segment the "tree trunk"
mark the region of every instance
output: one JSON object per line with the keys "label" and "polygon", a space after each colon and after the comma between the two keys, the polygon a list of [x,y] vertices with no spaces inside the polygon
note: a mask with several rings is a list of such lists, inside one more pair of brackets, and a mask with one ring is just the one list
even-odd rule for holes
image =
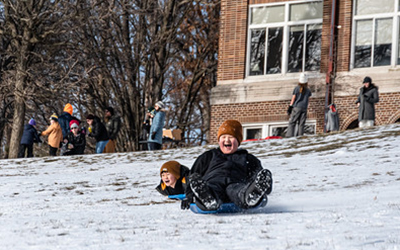
{"label": "tree trunk", "polygon": [[15,97],[14,108],[13,123],[10,143],[9,158],[17,158],[18,156],[19,147],[21,138],[22,137],[24,121],[25,113],[25,103],[22,97],[18,95]]}

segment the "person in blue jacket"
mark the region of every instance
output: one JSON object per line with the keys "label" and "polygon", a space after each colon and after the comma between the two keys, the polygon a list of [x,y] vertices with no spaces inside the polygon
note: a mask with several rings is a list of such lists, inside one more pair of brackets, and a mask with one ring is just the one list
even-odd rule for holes
{"label": "person in blue jacket", "polygon": [[163,102],[159,101],[155,104],[155,110],[149,134],[148,143],[148,148],[150,151],[155,150],[160,150],[162,146],[162,142],[163,128],[165,120],[165,116],[166,116],[164,108],[165,106]]}
{"label": "person in blue jacket", "polygon": [[24,128],[23,134],[20,142],[20,146],[18,156],[20,158],[24,158],[27,150],[27,157],[33,157],[33,144],[34,142],[38,143],[42,143],[38,135],[36,128],[35,129],[36,124],[35,119],[31,118],[28,124],[25,125]]}

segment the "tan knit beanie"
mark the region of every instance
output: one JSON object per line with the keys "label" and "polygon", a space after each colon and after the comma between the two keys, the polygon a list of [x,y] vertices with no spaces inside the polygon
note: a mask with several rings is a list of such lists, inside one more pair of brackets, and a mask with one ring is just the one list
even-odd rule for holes
{"label": "tan knit beanie", "polygon": [[242,142],[243,138],[243,133],[242,126],[240,122],[236,120],[226,120],[226,121],[222,123],[218,131],[218,142],[221,135],[228,134],[233,136],[237,139],[239,144]]}
{"label": "tan knit beanie", "polygon": [[177,179],[181,178],[180,177],[180,168],[181,164],[179,162],[175,161],[168,161],[163,164],[160,169],[160,177],[163,172],[167,172],[171,174]]}

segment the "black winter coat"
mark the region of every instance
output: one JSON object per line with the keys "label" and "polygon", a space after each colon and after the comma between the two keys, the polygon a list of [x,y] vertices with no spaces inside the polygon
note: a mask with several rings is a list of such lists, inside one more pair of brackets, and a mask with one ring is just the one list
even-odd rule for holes
{"label": "black winter coat", "polygon": [[20,144],[32,145],[35,141],[36,142],[40,143],[41,141],[38,135],[38,133],[35,127],[29,124],[28,124],[24,126],[24,129],[23,134],[21,139]]}
{"label": "black winter coat", "polygon": [[65,138],[70,130],[69,129],[69,125],[70,121],[74,118],[67,112],[64,112],[59,116],[58,121],[60,125],[62,130],[63,138]]}
{"label": "black winter coat", "polygon": [[377,87],[375,85],[371,85],[369,88],[361,87],[360,90],[358,98],[356,102],[356,103],[360,103],[358,120],[360,121],[365,120],[375,120],[375,103],[379,102],[379,96]]}
{"label": "black winter coat", "polygon": [[199,156],[195,162],[190,172],[191,174],[196,173],[200,174],[204,180],[209,181],[218,178],[224,177],[228,178],[228,182],[240,182],[244,181],[246,182],[252,179],[254,175],[263,169],[260,161],[253,155],[248,153],[248,151],[243,149],[238,149],[235,153],[231,154],[225,154],[218,148],[207,151]]}
{"label": "black winter coat", "polygon": [[93,120],[92,126],[92,132],[90,133],[89,134],[90,137],[94,137],[96,140],[96,142],[109,140],[108,134],[106,128],[102,122],[100,121],[99,117],[95,116]]}
{"label": "black winter coat", "polygon": [[119,131],[121,126],[121,122],[120,117],[116,116],[111,116],[107,122],[106,121],[106,126],[105,124],[108,133],[109,139],[114,140],[115,140]]}
{"label": "black winter coat", "polygon": [[164,184],[162,180],[161,180],[159,185],[156,188],[157,191],[163,195],[167,196],[170,195],[185,194],[185,192],[187,188],[187,183],[186,179],[189,173],[189,169],[185,166],[181,165],[180,170],[180,177],[177,181],[175,185],[175,188],[169,187]]}
{"label": "black winter coat", "polygon": [[76,137],[73,133],[74,132],[69,132],[66,137],[65,139],[69,140],[68,141],[67,147],[68,149],[68,144],[71,144],[75,147],[63,154],[66,155],[73,155],[84,154],[85,147],[86,145],[86,141],[85,134],[80,131]]}
{"label": "black winter coat", "polygon": [[[226,187],[231,184],[238,183],[249,183],[254,180],[255,177],[258,172],[263,169],[260,161],[253,155],[249,154],[247,150],[241,149],[232,154],[225,154],[218,148],[207,151],[199,156],[190,170],[189,179],[192,174],[197,173],[200,175],[203,180],[207,181],[209,186],[213,187],[213,191],[222,201],[227,202],[229,201],[226,195]],[[186,192],[186,197],[193,197],[192,189],[188,188]]]}

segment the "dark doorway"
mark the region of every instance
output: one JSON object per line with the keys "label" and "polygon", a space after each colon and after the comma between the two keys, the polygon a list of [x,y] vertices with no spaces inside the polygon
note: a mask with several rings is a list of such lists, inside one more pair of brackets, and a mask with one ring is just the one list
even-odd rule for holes
{"label": "dark doorway", "polygon": [[359,124],[358,119],[355,120],[349,124],[349,126],[345,129],[347,130],[351,129],[355,129],[359,127],[358,124],[358,122]]}

